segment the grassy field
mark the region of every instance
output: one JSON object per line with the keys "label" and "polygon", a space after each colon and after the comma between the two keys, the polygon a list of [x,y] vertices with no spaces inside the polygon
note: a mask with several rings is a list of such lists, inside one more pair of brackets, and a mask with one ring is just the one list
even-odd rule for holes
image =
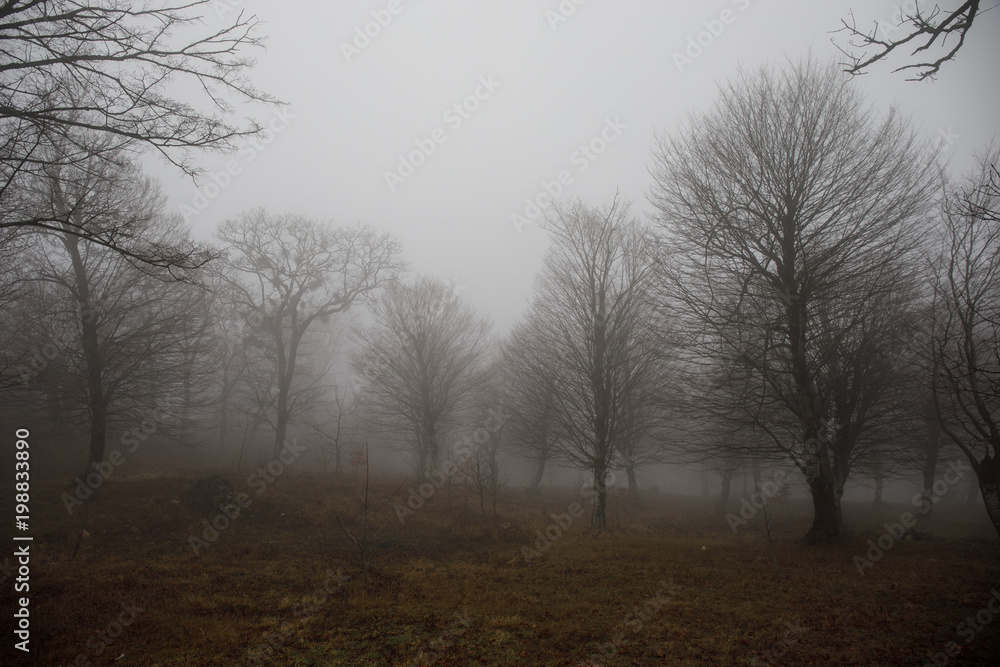
{"label": "grassy field", "polygon": [[[796,542],[808,527],[809,505],[793,500],[771,506],[773,556],[759,515],[735,535],[707,501],[661,494],[644,496],[638,504],[619,494],[610,499],[608,532],[588,530],[589,504],[569,488],[533,497],[507,489],[495,517],[462,489],[443,487],[401,523],[389,505],[370,522],[389,516],[376,540],[366,542],[369,580],[365,583],[360,552],[338,523],[357,538],[363,529],[353,479],[288,473],[261,487],[242,477],[200,479],[189,475],[111,480],[69,515],[61,498],[66,484],[38,482],[33,490],[32,659],[43,665],[738,665],[924,665],[939,652],[938,664],[1000,665],[1000,618],[974,631],[960,624],[986,607],[1000,580],[1000,545],[982,531],[981,517],[939,516],[924,529],[931,539],[898,541],[860,575],[856,561],[908,507],[845,507],[851,535],[832,548],[807,547]],[[397,490],[400,481],[378,480],[372,484],[376,501]],[[960,654],[943,663],[949,642]],[[402,503],[410,493],[407,484],[396,495]],[[224,528],[215,536],[203,520]],[[536,542],[545,530],[554,539]]]}

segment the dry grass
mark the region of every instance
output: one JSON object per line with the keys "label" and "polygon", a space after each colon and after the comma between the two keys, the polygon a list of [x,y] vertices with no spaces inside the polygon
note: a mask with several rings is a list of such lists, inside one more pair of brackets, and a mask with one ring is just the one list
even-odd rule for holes
{"label": "dry grass", "polygon": [[[796,542],[808,525],[809,507],[794,501],[772,508],[780,580],[756,520],[737,538],[706,501],[672,496],[649,496],[636,508],[624,497],[614,498],[608,514],[617,529],[599,534],[586,529],[587,516],[576,521],[541,557],[526,563],[520,550],[578,498],[567,490],[532,499],[508,491],[498,522],[478,516],[478,506],[457,489],[443,490],[402,525],[392,516],[377,546],[370,585],[362,585],[359,566],[336,523],[335,513],[350,514],[350,479],[285,474],[258,497],[243,482],[229,481],[250,493],[253,503],[199,558],[194,556],[187,537],[218,512],[204,492],[192,490],[194,477],[111,481],[71,517],[58,499],[64,488],[52,483],[36,487],[33,503],[32,648],[39,665],[65,665],[85,654],[92,665],[232,665],[260,656],[259,664],[302,665],[760,665],[775,646],[785,654],[773,661],[782,665],[922,665],[950,641],[961,641],[955,626],[984,606],[1000,580],[997,540],[964,538],[982,527],[979,520],[940,516],[930,529],[942,539],[897,544],[861,578],[852,562],[880,532],[881,521],[896,520],[906,508],[847,508],[855,535],[830,548],[805,547]],[[951,664],[992,665],[1000,664],[1000,619],[985,627]],[[99,635],[131,601],[144,610],[97,654]],[[296,606],[326,584],[331,593],[319,595],[312,614]],[[331,586],[327,573],[340,569],[352,579]],[[89,532],[75,558],[71,557],[81,528]],[[384,493],[397,487],[386,480],[376,486]],[[636,608],[645,609],[645,620],[636,620]],[[786,633],[795,643],[780,645]]]}

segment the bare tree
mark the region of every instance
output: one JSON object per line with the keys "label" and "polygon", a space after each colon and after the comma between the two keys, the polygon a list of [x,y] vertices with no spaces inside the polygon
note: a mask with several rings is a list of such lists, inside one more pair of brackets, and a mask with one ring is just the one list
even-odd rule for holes
{"label": "bare tree", "polygon": [[245,322],[233,305],[234,299],[225,297],[226,284],[221,275],[220,266],[216,263],[209,266],[203,277],[211,296],[210,311],[211,338],[209,354],[211,368],[215,375],[214,384],[217,392],[214,402],[217,413],[215,424],[218,459],[222,466],[227,466],[230,462],[227,456],[227,445],[231,432],[232,419],[240,389],[246,379],[250,366]]}
{"label": "bare tree", "polygon": [[966,455],[975,471],[989,517],[1000,536],[1000,366],[1000,180],[997,169],[1000,158],[1000,150],[994,147],[981,156],[979,173],[973,176],[964,191],[952,191],[943,206],[944,232],[943,247],[934,269],[935,288],[932,341],[934,402],[942,432]]}
{"label": "bare tree", "polygon": [[[354,491],[357,502],[357,508],[352,514],[353,529],[348,527],[338,511],[336,517],[341,531],[357,551],[361,565],[365,584],[369,583],[369,571],[373,558],[372,552],[383,529],[391,514],[387,509],[404,482],[391,494],[385,496],[381,503],[376,506],[370,486],[370,472],[367,441],[363,448],[358,450],[350,463],[355,468]],[[365,469],[364,487],[360,490],[357,477],[358,467],[363,465]]]}
{"label": "bare tree", "polygon": [[[893,111],[878,121],[835,66],[819,67],[809,62],[778,71],[766,68],[726,84],[712,110],[694,117],[676,137],[661,137],[655,152],[655,184],[651,199],[660,212],[668,292],[690,319],[691,357],[722,360],[727,381],[719,384],[749,406],[746,413],[806,476],[813,497],[814,521],[806,539],[823,543],[839,535],[838,482],[831,445],[839,404],[831,392],[838,374],[835,365],[855,352],[847,335],[865,320],[868,302],[891,301],[895,289],[905,290],[934,184],[934,166],[908,124]],[[848,348],[837,353],[830,343]]]}
{"label": "bare tree", "polygon": [[[201,13],[213,6],[212,0],[196,0],[152,6],[117,0],[13,0],[0,5],[0,36],[4,45],[0,76],[0,230],[30,228],[75,235],[120,252],[136,262],[162,267],[193,268],[203,263],[206,257],[185,247],[159,246],[115,233],[108,227],[77,226],[74,220],[23,207],[23,179],[34,179],[51,166],[72,167],[109,155],[114,160],[123,151],[154,150],[189,175],[199,173],[191,160],[192,149],[232,149],[237,139],[258,133],[262,128],[254,122],[240,128],[226,121],[235,101],[272,103],[276,100],[254,88],[245,76],[254,63],[245,52],[262,46],[256,16],[240,15],[216,29]],[[168,86],[180,80],[203,92],[201,99],[182,101],[169,97]],[[45,147],[56,142],[63,146],[59,156],[53,156]]]}
{"label": "bare tree", "polygon": [[540,354],[536,359],[545,373],[556,380],[553,412],[560,436],[555,445],[565,459],[592,473],[597,496],[591,522],[593,528],[606,529],[606,479],[619,448],[630,436],[629,410],[638,402],[657,361],[649,297],[652,275],[652,258],[646,251],[646,234],[629,212],[629,206],[617,200],[604,210],[589,209],[581,203],[557,208],[545,224],[554,241],[536,286],[529,322],[539,341]]}
{"label": "bare tree", "polygon": [[[44,315],[50,326],[68,330],[63,370],[80,379],[67,385],[73,404],[84,407],[90,433],[89,464],[101,464],[111,419],[128,415],[141,418],[169,401],[183,410],[198,397],[203,380],[195,362],[201,351],[204,309],[198,306],[200,290],[191,285],[178,285],[136,270],[123,256],[69,231],[49,233],[38,239],[32,256],[33,272],[29,277],[45,285],[38,294],[49,301]],[[111,226],[127,229],[163,247],[186,242],[186,235],[178,219],[163,216],[164,201],[155,184],[141,176],[136,167],[127,161],[92,158],[92,162],[79,169],[53,164],[30,192],[35,210],[46,210],[49,218],[66,220],[65,227]]]}
{"label": "bare tree", "polygon": [[322,414],[314,426],[320,438],[319,448],[324,457],[324,470],[328,469],[331,461],[334,465],[334,471],[338,474],[342,473],[344,458],[354,439],[358,394],[348,388],[335,385],[331,389],[332,397],[327,393],[327,400],[321,408]]}
{"label": "bare tree", "polygon": [[556,442],[560,435],[555,415],[555,392],[558,380],[546,372],[545,355],[552,353],[542,348],[543,340],[534,326],[539,320],[530,317],[517,324],[503,348],[502,372],[505,386],[505,405],[510,418],[507,430],[509,443],[519,451],[535,460],[535,470],[527,491],[532,494],[539,493],[542,479],[547,464],[557,456]]}
{"label": "bare tree", "polygon": [[490,342],[491,324],[458,298],[444,282],[420,277],[411,285],[399,285],[389,290],[374,309],[374,324],[359,335],[364,344],[352,360],[353,367],[366,381],[363,399],[380,419],[391,426],[403,425],[412,431],[417,475],[425,478],[437,468],[442,452],[442,438],[474,404]]}
{"label": "bare tree", "polygon": [[271,215],[261,208],[223,222],[216,236],[225,244],[224,278],[234,302],[273,359],[275,453],[279,453],[286,438],[289,422],[297,408],[295,386],[301,345],[310,327],[371,298],[376,291],[393,283],[401,267],[399,243],[390,237],[363,226],[336,228],[300,217]]}
{"label": "bare tree", "polygon": [[[869,32],[859,29],[853,12],[849,20],[843,20],[840,31],[848,33],[848,49],[839,49],[850,58],[845,71],[852,75],[863,74],[868,67],[881,60],[887,60],[897,49],[904,50],[912,48],[908,56],[917,60],[895,68],[894,72],[916,70],[911,82],[935,78],[944,63],[954,60],[958,52],[965,43],[966,37],[980,11],[980,0],[965,0],[958,7],[944,10],[936,3],[930,10],[920,8],[917,2],[913,3],[913,12],[907,14],[901,9],[896,25],[880,25],[877,21]],[[922,56],[924,52],[934,53],[935,48],[939,54],[932,56]],[[898,37],[891,36],[899,30],[905,31]],[[952,45],[947,45],[949,38],[953,38]]]}
{"label": "bare tree", "polygon": [[494,519],[498,517],[497,508],[500,490],[504,484],[501,461],[499,454],[501,446],[505,441],[505,432],[510,421],[506,406],[508,391],[501,365],[501,358],[496,358],[481,371],[479,384],[475,389],[475,401],[470,412],[472,424],[483,425],[482,429],[485,433],[485,439],[481,442],[473,436],[473,453],[468,462],[471,467],[471,479],[480,497],[481,512],[485,515],[485,501],[490,502]]}

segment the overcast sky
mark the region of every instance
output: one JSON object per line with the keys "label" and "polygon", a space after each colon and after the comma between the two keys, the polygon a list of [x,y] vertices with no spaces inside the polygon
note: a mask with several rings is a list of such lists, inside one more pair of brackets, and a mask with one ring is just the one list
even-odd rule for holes
{"label": "overcast sky", "polygon": [[[354,2],[217,0],[216,9],[230,21],[240,9],[260,17],[268,48],[258,53],[253,78],[258,87],[289,103],[284,111],[256,110],[256,118],[279,129],[269,141],[228,156],[203,155],[198,163],[212,171],[223,171],[231,160],[236,173],[225,188],[203,187],[210,200],[196,202],[191,182],[152,160],[149,172],[161,179],[173,210],[198,203],[203,210],[187,216],[197,238],[208,239],[220,221],[256,206],[347,224],[364,221],[401,239],[412,270],[458,283],[461,295],[505,330],[525,310],[546,246],[545,234],[530,224],[519,229],[511,220],[565,170],[572,176],[559,201],[580,197],[593,206],[608,204],[619,190],[641,217],[648,214],[650,146],[655,132],[671,130],[690,113],[708,107],[719,83],[743,68],[811,55],[821,61],[839,58],[830,34],[853,9],[860,25],[892,22],[895,4],[885,1],[803,3],[790,0],[719,0],[691,3],[640,0],[502,0],[367,0]],[[939,137],[956,168],[968,168],[972,154],[996,136],[1000,109],[1000,10],[979,16],[956,62],[946,64],[937,82],[913,83],[881,64],[855,82],[879,111],[896,104],[930,138]],[[411,175],[399,160],[418,150],[418,141],[429,153]],[[356,33],[378,18],[387,24],[366,44]],[[205,22],[224,21],[210,10]],[[579,150],[591,144],[603,154]],[[700,37],[700,53],[689,44]]]}

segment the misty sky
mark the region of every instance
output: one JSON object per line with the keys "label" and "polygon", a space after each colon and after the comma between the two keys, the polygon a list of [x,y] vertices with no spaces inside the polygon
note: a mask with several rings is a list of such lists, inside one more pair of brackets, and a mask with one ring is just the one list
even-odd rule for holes
{"label": "misty sky", "polygon": [[[860,26],[892,22],[895,3],[885,1],[804,3],[787,0],[719,0],[695,3],[611,0],[503,0],[398,0],[398,11],[365,48],[345,54],[343,44],[355,45],[356,31],[393,4],[386,0],[326,3],[315,0],[257,1],[219,0],[204,20],[220,26],[241,10],[258,15],[268,44],[252,74],[255,85],[290,104],[285,110],[248,109],[260,121],[280,129],[269,142],[227,156],[201,155],[198,164],[218,173],[235,160],[237,173],[225,188],[204,190],[213,197],[188,219],[197,238],[207,239],[223,219],[257,206],[348,225],[361,220],[400,238],[413,271],[457,282],[461,295],[505,330],[526,308],[546,245],[545,234],[532,225],[519,230],[511,220],[565,170],[571,175],[559,201],[580,197],[592,205],[606,205],[619,190],[641,217],[648,213],[650,147],[655,131],[669,131],[690,112],[708,108],[717,86],[738,69],[812,55],[815,60],[842,59],[830,38],[853,7]],[[1000,10],[979,16],[956,62],[946,64],[936,82],[912,83],[883,63],[855,81],[879,111],[896,104],[931,139],[936,138],[959,171],[996,135],[1000,108]],[[194,203],[193,183],[151,158],[148,171],[162,181],[172,212]],[[399,173],[401,157],[418,150],[417,142],[435,149],[410,176],[387,183],[386,172]],[[695,59],[677,64],[692,39],[711,28],[717,32]],[[580,147],[592,143],[605,152],[585,154]],[[576,9],[570,16],[560,15],[560,5]]]}

